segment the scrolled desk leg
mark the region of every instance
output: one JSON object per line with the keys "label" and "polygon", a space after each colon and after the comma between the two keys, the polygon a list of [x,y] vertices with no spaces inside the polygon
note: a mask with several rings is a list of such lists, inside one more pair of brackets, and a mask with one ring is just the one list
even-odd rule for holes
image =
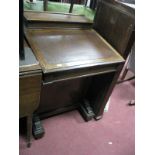
{"label": "scrolled desk leg", "polygon": [[32,115],[28,115],[30,116],[27,116],[27,147],[30,147],[31,145],[32,129]]}

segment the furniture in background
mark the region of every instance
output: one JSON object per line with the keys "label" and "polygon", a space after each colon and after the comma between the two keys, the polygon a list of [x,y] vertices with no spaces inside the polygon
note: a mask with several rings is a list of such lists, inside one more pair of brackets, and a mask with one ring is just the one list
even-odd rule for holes
{"label": "furniture in background", "polygon": [[27,28],[32,29],[30,28],[36,29],[41,28],[45,29],[46,28],[50,28],[59,27],[59,26],[64,29],[65,28],[91,28],[93,24],[93,21],[90,20],[85,17],[86,16],[80,15],[74,15],[58,13],[42,12],[36,11],[38,12],[30,11],[24,11],[24,23]]}
{"label": "furniture in background", "polygon": [[[129,80],[131,80],[135,78],[134,76],[130,78],[125,80],[125,77],[127,73],[129,70],[135,75],[135,43],[134,43],[129,53],[125,63],[123,69],[121,73],[121,81],[119,82],[126,80],[124,81]],[[127,6],[130,7],[135,10],[135,1],[133,0],[118,0],[119,3],[122,3]],[[135,32],[134,33],[135,35]]]}
{"label": "furniture in background", "polygon": [[[134,43],[130,52],[129,53],[128,58],[127,58],[123,68],[120,75],[120,81],[117,82],[119,83],[130,80],[135,79],[135,43]],[[120,3],[122,3],[127,6],[133,8],[131,9],[135,9],[135,0],[116,0]],[[126,79],[125,78],[129,70],[133,73],[133,76]],[[134,99],[129,101],[129,105],[135,105],[135,101]]]}
{"label": "furniture in background", "polygon": [[135,0],[114,0],[122,3],[132,4],[135,4]]}
{"label": "furniture in background", "polygon": [[24,51],[24,37],[23,24],[24,26],[23,21],[23,9],[24,11],[23,6],[23,0],[19,0],[19,53],[20,59],[24,59],[25,56]]}
{"label": "furniture in background", "polygon": [[[125,60],[127,59],[128,55],[130,52],[134,42],[135,30],[134,32],[135,22],[135,11],[133,8],[112,0],[98,0],[98,4],[96,13],[94,21],[94,29],[104,38],[122,55]],[[97,113],[98,116],[102,116],[106,104],[118,80],[121,71],[123,67],[123,63],[115,74],[106,92],[102,95],[100,103],[100,107]]]}
{"label": "furniture in background", "polygon": [[94,29],[104,38],[124,57],[126,60],[129,53],[130,52],[134,42],[135,37],[134,39],[135,34],[134,30],[135,26],[135,9],[128,6],[124,4],[110,0],[99,0],[98,3],[97,9],[94,21]]}
{"label": "furniture in background", "polygon": [[[121,77],[121,81],[119,82],[123,82],[125,80],[125,81],[134,79],[135,78],[135,44],[134,44],[131,50],[131,52],[130,52],[125,64],[122,71]],[[131,71],[134,75],[134,76],[129,78],[130,79],[125,79],[126,75],[127,75],[128,71]]]}
{"label": "furniture in background", "polygon": [[[87,4],[87,0],[86,1],[82,0],[62,0],[61,2],[66,3],[70,3],[69,13],[72,13],[73,12],[73,8],[74,4],[83,4],[85,7]],[[97,2],[97,0],[91,0],[90,4],[90,8],[94,10],[95,10]],[[43,0],[44,11],[48,11],[48,8],[47,10],[48,6],[48,0]],[[59,0],[56,2],[60,2],[61,1]],[[54,1],[56,0],[52,0],[50,1]]]}
{"label": "furniture in background", "polygon": [[41,69],[38,62],[32,52],[30,47],[28,46],[26,42],[24,42],[24,47],[25,55],[24,59],[21,59],[20,57],[19,64],[19,116],[20,118],[25,117],[27,118],[27,141],[28,141],[27,145],[29,148],[31,143],[32,127],[32,119],[34,111],[36,110],[39,104],[40,93],[41,89],[41,82],[42,76]]}
{"label": "furniture in background", "polygon": [[[120,77],[121,77],[121,79],[119,83],[122,82],[131,80],[135,79],[135,44],[134,44],[128,57],[128,59],[127,59],[122,71],[122,73]],[[133,76],[129,78],[125,79],[126,76],[129,70],[130,71],[133,73]],[[129,105],[135,105],[135,100],[133,99],[129,101]]]}
{"label": "furniture in background", "polygon": [[44,11],[47,11],[48,4],[48,0],[43,0],[43,3]]}

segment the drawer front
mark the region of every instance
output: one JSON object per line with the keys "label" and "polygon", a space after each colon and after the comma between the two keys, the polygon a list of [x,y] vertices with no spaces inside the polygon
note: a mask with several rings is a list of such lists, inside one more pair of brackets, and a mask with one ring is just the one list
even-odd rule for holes
{"label": "drawer front", "polygon": [[52,83],[66,80],[70,80],[74,79],[90,77],[92,76],[105,74],[113,72],[115,72],[117,68],[118,64],[110,64],[112,65],[105,66],[103,67],[102,65],[98,66],[92,66],[84,68],[71,70],[61,71],[52,73],[44,74],[43,79],[43,84],[45,85],[52,84]]}
{"label": "drawer front", "polygon": [[35,111],[39,104],[40,95],[41,87],[41,73],[38,74],[26,76],[20,76],[19,81],[19,109],[20,117],[23,117],[34,112]]}

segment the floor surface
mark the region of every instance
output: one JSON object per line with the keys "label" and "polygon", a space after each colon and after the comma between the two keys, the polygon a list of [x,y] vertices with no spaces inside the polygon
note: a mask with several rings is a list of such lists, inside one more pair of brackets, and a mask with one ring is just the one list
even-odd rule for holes
{"label": "floor surface", "polygon": [[42,122],[45,129],[45,135],[42,139],[36,140],[33,139],[31,148],[26,148],[26,141],[24,136],[20,136],[19,147],[20,155],[135,155],[135,130],[134,132],[135,125],[135,107],[128,105],[129,100],[134,99],[134,81],[126,81],[128,82],[121,83],[116,86],[112,94],[109,107],[108,112],[104,113],[104,115],[102,119],[98,121],[93,120],[89,122],[84,122],[83,118],[82,118],[77,110],[73,111],[56,116],[43,120]]}

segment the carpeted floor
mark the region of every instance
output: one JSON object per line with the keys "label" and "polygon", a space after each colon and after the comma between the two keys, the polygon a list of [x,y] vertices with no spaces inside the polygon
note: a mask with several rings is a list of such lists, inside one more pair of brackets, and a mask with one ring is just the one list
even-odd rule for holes
{"label": "carpeted floor", "polygon": [[104,116],[101,120],[97,121],[94,120],[89,122],[84,122],[78,111],[74,111],[66,113],[53,117],[47,119],[42,121],[46,132],[44,137],[39,140],[33,140],[31,148],[26,148],[26,142],[24,136],[20,136],[19,148],[20,150],[20,155],[135,155],[135,134],[134,130],[135,126],[134,120],[135,114],[135,106],[128,106],[129,100],[134,99],[134,81],[128,81],[117,85],[114,90],[112,95],[108,112],[104,114]]}

